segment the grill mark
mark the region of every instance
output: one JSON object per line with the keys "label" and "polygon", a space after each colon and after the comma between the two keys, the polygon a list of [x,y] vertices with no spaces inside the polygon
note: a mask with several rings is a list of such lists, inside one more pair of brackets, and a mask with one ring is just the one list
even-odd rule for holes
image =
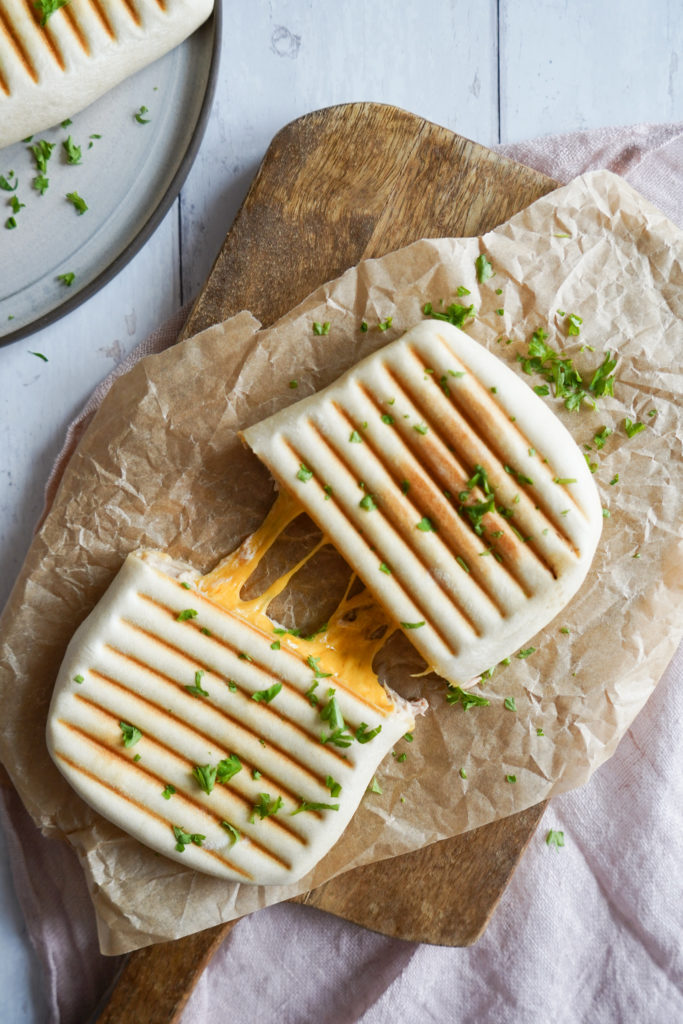
{"label": "grill mark", "polygon": [[[193,595],[205,602],[214,610],[218,609],[221,615],[230,615],[239,620],[240,625],[247,627],[261,639],[267,640],[262,631],[240,615],[238,611],[228,612],[210,598],[198,591],[190,591]],[[335,676],[335,685],[355,700],[384,717],[388,717],[382,708],[358,694],[341,680]],[[150,595],[139,592],[138,596],[167,613],[175,619],[176,611]],[[236,649],[220,637],[213,633],[205,639],[214,641],[227,650],[234,653]],[[283,646],[279,653],[284,653],[288,660],[293,661],[300,665],[301,660],[300,656]],[[296,684],[289,682],[287,690],[307,701],[305,695],[297,688]],[[285,681],[279,676],[275,677],[269,668],[261,669],[279,681]],[[191,619],[185,625],[190,625],[201,632],[201,628]],[[180,649],[174,648],[179,653],[185,655]],[[160,574],[166,581],[170,578]],[[254,661],[255,666],[260,667],[259,663]]]}
{"label": "grill mark", "polygon": [[[446,636],[438,625],[432,622],[432,616],[424,610],[418,601],[416,595],[400,580],[400,570],[392,565],[392,578],[398,585],[405,597],[415,605],[421,618],[428,622],[430,627],[449,651],[456,656],[460,653],[460,648],[456,649],[452,639]],[[352,475],[348,464],[341,455],[321,433],[313,422],[309,421],[309,425],[324,447],[336,457]],[[358,534],[356,524],[333,494],[332,498],[338,510],[344,517],[353,531]],[[471,622],[470,618],[457,606],[458,613],[476,636],[481,635],[475,624]],[[289,440],[283,437],[281,441],[298,460],[303,461],[304,456],[294,448]],[[425,567],[423,559],[404,539],[401,534],[394,530],[401,542],[406,544],[419,562]],[[444,592],[438,580],[433,579],[434,585],[445,594],[450,604],[454,603],[450,595]],[[393,525],[385,519],[387,526],[393,529]],[[309,455],[307,464],[313,462]],[[375,553],[380,554],[376,547]]]}
{"label": "grill mark", "polygon": [[[74,771],[85,776],[99,785],[123,798],[155,820],[169,828],[170,837],[172,835],[172,828],[165,819],[135,799],[124,794],[113,785],[99,777],[61,752],[57,751],[57,757]],[[231,870],[247,879],[254,877],[248,872],[234,864],[214,851],[198,847],[206,854],[211,855]],[[83,736],[98,747],[102,745],[78,728],[67,723],[62,723],[68,728]]]}
{"label": "grill mark", "polygon": [[86,0],[95,14],[104,29],[111,39],[115,39],[116,37],[106,12],[100,0]]}
{"label": "grill mark", "polygon": [[2,71],[0,68],[0,90],[9,96],[9,88],[5,79],[2,73]]}
{"label": "grill mark", "polygon": [[[129,767],[155,781],[162,787],[167,784],[167,780],[150,771],[111,748],[91,734],[74,723],[60,719],[60,725],[81,737],[99,749],[115,757]],[[57,756],[74,770],[83,774],[117,794],[123,799],[133,804],[164,825],[168,824],[167,819],[133,797],[128,796],[112,783],[106,781],[60,751],[56,751]],[[222,818],[214,814],[184,791],[176,790],[174,796],[184,801],[220,825]],[[286,869],[291,869],[291,865],[269,849],[249,836],[254,845],[267,857]],[[204,853],[212,853],[224,864],[247,878],[253,878],[249,872],[213,851],[205,849]],[[81,698],[86,703],[102,711],[99,706]],[[105,711],[106,717],[112,717]],[[238,800],[242,798],[237,794]]]}
{"label": "grill mark", "polygon": [[[483,535],[478,535],[459,514],[455,506],[444,496],[443,489],[436,484],[454,486],[452,481],[447,479],[443,470],[449,464],[441,462],[430,450],[430,441],[421,453],[423,460],[428,466],[429,472],[423,469],[418,453],[419,446],[418,435],[413,439],[414,432],[407,429],[404,436],[400,421],[395,421],[401,441],[404,445],[407,456],[414,462],[411,472],[422,478],[423,484],[427,485],[448,512],[448,522],[444,528],[452,533],[460,529],[468,545],[476,545],[477,541],[483,546],[497,548],[497,544],[490,541]],[[505,575],[521,590],[526,598],[530,598],[534,592],[519,571],[517,562],[508,560],[496,564],[496,571]],[[430,424],[430,431],[445,451],[447,458],[461,478],[453,497],[465,487],[469,477],[456,453],[450,451],[439,430]],[[485,515],[484,521],[490,521],[496,529],[511,528],[506,520],[494,512]],[[487,590],[487,583],[484,576],[480,587],[504,618],[507,614],[494,595]],[[360,388],[380,416],[382,407],[378,398],[367,390],[364,384],[359,383]],[[478,487],[472,490],[472,496],[479,501],[485,501],[487,497]],[[400,485],[391,465],[384,465],[400,490]],[[479,572],[478,561],[470,568],[476,578]],[[371,449],[377,454],[374,444],[366,438]],[[471,551],[472,557],[479,557],[479,551]],[[552,574],[552,569],[546,565],[548,572]]]}
{"label": "grill mark", "polygon": [[166,5],[165,0],[155,0],[155,3],[156,1],[158,7],[164,12],[166,12]]}
{"label": "grill mark", "polygon": [[[165,709],[139,694],[133,692],[123,684],[110,677],[91,669],[91,674],[96,677],[157,710],[162,711],[165,717],[169,717],[192,733],[220,748],[224,749],[224,745],[203,733],[194,726],[179,719]],[[191,761],[181,755],[173,748],[164,743],[158,736],[145,734],[145,738],[189,767],[194,767]],[[93,708],[112,721],[118,723],[118,716],[88,696],[77,693],[74,698]],[[278,789],[278,795],[284,795],[294,802],[298,802],[300,798],[277,780],[267,777],[264,772],[261,776]],[[280,819],[273,823],[303,845],[307,845],[307,840]],[[250,810],[254,807],[248,797],[231,787],[230,793]],[[185,797],[211,816],[211,812],[198,802],[193,800],[189,794],[183,793]],[[93,739],[107,751],[119,756],[115,749]],[[240,758],[244,769],[254,769],[254,765]],[[78,730],[80,727],[65,722],[65,724]]]}
{"label": "grill mark", "polygon": [[[411,550],[424,567],[429,571],[429,565],[423,556],[410,542],[408,538],[402,536],[400,519],[393,514],[394,503],[388,503],[380,509],[386,521],[391,524],[395,533]],[[451,592],[444,589],[437,579],[432,578],[434,583],[438,588],[458,609],[464,620],[477,636],[481,636],[482,631],[472,619]],[[363,438],[369,449],[384,471],[391,477],[392,473],[385,463],[372,440],[367,435]],[[483,597],[495,606],[502,616],[503,612],[496,601],[492,600],[476,581],[472,581]],[[325,438],[329,447],[337,454],[351,474],[353,472],[350,466],[329,438]],[[337,412],[350,428],[354,429],[355,425],[349,418],[345,411],[335,404]],[[438,534],[440,542],[453,559],[457,561],[456,556],[444,539]],[[439,500],[445,503],[443,496],[437,492]],[[322,439],[323,435],[317,431],[317,427],[310,423]],[[400,485],[396,484],[397,494],[400,494]],[[422,511],[416,508],[416,514],[421,515]],[[428,484],[433,487],[432,481]]]}
{"label": "grill mark", "polygon": [[[178,690],[184,691],[184,685],[131,655],[121,651],[111,645],[105,645],[115,654],[136,666],[143,669],[156,678]],[[306,765],[300,762],[288,751],[283,750],[281,745],[269,740],[268,745],[279,752],[283,759],[296,766],[309,777],[322,784],[320,777]],[[228,722],[242,730],[257,741],[262,738],[248,725],[211,702],[211,710]],[[219,747],[224,746],[221,742],[201,731],[198,727],[187,725],[196,733]],[[318,742],[296,723],[292,723],[292,728],[303,736],[303,739],[309,743]],[[349,760],[333,751],[328,751],[348,766]],[[276,713],[266,704],[261,704],[262,711],[270,711]],[[123,682],[110,680],[130,692]],[[148,698],[140,697],[155,707],[160,707]],[[183,724],[187,724],[171,713],[171,717]],[[193,671],[195,663],[186,658]],[[220,678],[224,678],[210,669],[205,669]],[[153,636],[141,630],[146,636]],[[194,699],[188,695],[188,699]],[[164,713],[168,713],[163,707]]]}
{"label": "grill mark", "polygon": [[[532,521],[531,531],[542,525],[537,522],[533,524],[533,518],[537,514],[542,518],[543,524],[553,528],[568,550],[578,557],[579,553],[571,538],[567,536],[554,512],[547,507],[544,494],[539,490],[527,491],[524,485],[517,481],[517,486],[534,508],[526,510],[526,515],[518,517],[518,522],[525,526],[524,519]],[[494,464],[501,475],[506,472],[504,467],[507,463],[504,455],[497,451],[490,439],[482,437],[478,431],[471,414],[455,397],[451,388],[449,396],[443,396],[449,401],[455,412],[485,451],[487,460]],[[549,573],[557,579],[557,573],[535,541],[532,534],[532,539],[523,545]],[[409,381],[402,381],[395,377],[389,368],[385,368],[389,376],[397,387],[404,386],[409,399],[424,416],[424,411],[420,405],[418,398],[412,389]],[[519,438],[528,446],[530,443],[518,429]],[[472,371],[466,371],[476,380]],[[476,381],[477,387],[481,389],[481,385]],[[509,424],[511,428],[515,428],[515,424]]]}
{"label": "grill mark", "polygon": [[85,37],[78,21],[72,10],[70,4],[61,9],[65,12],[66,22],[72,31],[86,56],[90,56],[90,47]]}
{"label": "grill mark", "polygon": [[141,21],[140,16],[135,4],[130,0],[120,0],[120,1],[126,9],[129,15],[136,25],[140,25]]}
{"label": "grill mark", "polygon": [[[497,540],[495,547],[507,556],[506,569],[528,598],[535,593],[524,579],[522,565],[517,553],[526,551],[547,572],[556,579],[557,573],[551,564],[539,550],[530,542],[522,542],[514,533],[509,520],[496,512],[495,518],[498,528],[505,530],[505,538]],[[422,406],[408,390],[403,388],[403,383],[394,373],[391,368],[385,366],[384,370],[392,385],[404,399],[412,403],[419,415],[429,419]],[[500,472],[504,472],[503,466],[498,457],[476,433],[473,426],[462,418],[467,427],[475,434],[480,444],[486,449],[486,460],[491,464],[500,466]],[[430,428],[449,452],[449,456],[457,462],[463,455],[462,449],[456,455],[449,450],[449,444],[441,435],[438,429],[430,425]],[[443,477],[432,459],[430,466],[436,476],[443,481]],[[481,491],[477,490],[480,500],[484,500],[486,496]],[[464,483],[470,478],[464,473]]]}
{"label": "grill mark", "polygon": [[0,28],[4,33],[10,46],[11,46],[20,62],[22,63],[26,71],[36,84],[38,81],[38,74],[29,55],[15,29],[13,24],[0,8]]}
{"label": "grill mark", "polygon": [[61,70],[65,71],[65,63],[61,52],[58,46],[49,22],[45,26],[41,26],[41,17],[38,11],[33,5],[32,0],[23,0],[24,7],[35,25],[40,38],[50,51],[53,58]]}
{"label": "grill mark", "polygon": [[[541,511],[548,521],[555,529],[571,550],[577,553],[571,538],[567,536],[559,519],[556,521],[554,512],[545,505]],[[478,435],[470,413],[458,400],[459,397],[452,388],[449,397],[452,404],[456,405],[461,416],[473,432]],[[482,396],[488,399],[486,391],[474,372],[470,369],[468,365],[458,360],[478,390],[480,401]],[[530,440],[517,424],[508,420],[507,427],[515,432],[524,446],[532,446]],[[565,493],[585,521],[586,517],[584,509],[569,492]],[[454,358],[443,339],[438,337],[439,344],[448,352],[450,359]],[[482,438],[482,442],[489,450],[494,451],[490,438]],[[413,349],[407,350],[419,360],[419,354]],[[504,460],[497,454],[498,461],[504,464]],[[543,500],[544,494],[537,495]],[[548,459],[548,467],[552,463]]]}

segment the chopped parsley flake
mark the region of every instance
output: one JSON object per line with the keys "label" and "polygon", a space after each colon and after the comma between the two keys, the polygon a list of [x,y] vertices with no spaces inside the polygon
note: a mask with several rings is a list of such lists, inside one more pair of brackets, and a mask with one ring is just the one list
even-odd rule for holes
{"label": "chopped parsley flake", "polygon": [[475,263],[476,274],[479,283],[483,283],[493,276],[493,267],[486,254],[482,253],[476,258]]}
{"label": "chopped parsley flake", "polygon": [[281,642],[278,640],[276,640],[272,642],[270,646],[272,650],[279,650],[281,647]]}
{"label": "chopped parsley flake", "polygon": [[197,765],[192,768],[192,773],[200,787],[206,794],[211,794],[215,784],[218,770],[216,766],[208,764],[201,766]]}
{"label": "chopped parsley flake", "polygon": [[81,215],[88,210],[87,204],[77,192],[70,192],[72,193],[67,193],[65,198],[72,203],[78,214]]}
{"label": "chopped parsley flake", "polygon": [[33,188],[43,195],[49,186],[49,179],[45,176],[41,174],[35,177],[32,182]]}
{"label": "chopped parsley flake", "polygon": [[597,449],[601,449],[603,448],[608,436],[612,433],[612,430],[606,426],[602,426],[599,431],[595,434],[593,439]]}
{"label": "chopped parsley flake", "polygon": [[181,622],[187,621],[196,618],[198,614],[197,610],[189,608],[180,612],[176,618],[176,621]]}
{"label": "chopped parsley flake", "polygon": [[35,351],[30,351],[30,349],[28,354],[35,356],[43,361],[47,363],[49,361],[47,357],[42,353]]}
{"label": "chopped parsley flake", "polygon": [[191,589],[191,585],[186,581],[181,581],[180,586],[184,589],[188,590]]}
{"label": "chopped parsley flake", "polygon": [[603,518],[609,518],[610,516],[610,512],[608,508],[603,507],[602,510],[602,514]]}
{"label": "chopped parsley flake", "polygon": [[410,482],[407,480],[403,480],[401,484],[401,490],[403,494],[407,494],[410,488]]}
{"label": "chopped parsley flake", "polygon": [[62,7],[69,3],[71,0],[35,0],[34,6],[41,15],[41,26],[44,27],[51,16]]}
{"label": "chopped parsley flake", "polygon": [[447,703],[452,705],[460,703],[465,711],[469,710],[472,707],[486,706],[490,705],[490,701],[471,692],[463,690],[460,686],[450,686],[446,695],[446,699]]}
{"label": "chopped parsley flake", "polygon": [[332,677],[333,673],[329,672],[324,672],[319,668],[320,657],[315,657],[311,655],[306,658],[307,665],[313,670],[316,679]]}
{"label": "chopped parsley flake", "polygon": [[567,329],[568,336],[579,336],[580,332],[580,327],[583,322],[582,318],[577,315],[569,312],[566,317]]}
{"label": "chopped parsley flake", "polygon": [[329,790],[332,797],[335,798],[339,796],[342,790],[342,787],[340,783],[334,780],[334,779],[330,774],[326,778],[326,785]]}
{"label": "chopped parsley flake", "polygon": [[564,839],[564,831],[550,829],[546,836],[546,843],[548,846],[552,846],[556,848],[564,847],[565,844]]}
{"label": "chopped parsley flake", "polygon": [[610,486],[613,486],[619,482],[619,475],[617,472],[609,482]]}
{"label": "chopped parsley flake", "polygon": [[377,505],[374,499],[370,494],[366,494],[359,502],[359,507],[367,511],[371,511],[376,509]]}
{"label": "chopped parsley flake", "polygon": [[416,528],[423,532],[437,532],[436,528],[428,517],[422,517],[422,519],[416,524]]}
{"label": "chopped parsley flake", "polygon": [[147,119],[142,116],[149,112],[148,107],[144,105],[140,107],[138,112],[133,115],[136,122],[140,124],[147,124],[151,121],[148,117]]}
{"label": "chopped parsley flake", "polygon": [[569,635],[570,634],[570,630],[567,626],[564,626],[560,627],[560,632],[565,635]]}
{"label": "chopped parsley flake", "polygon": [[392,575],[392,571],[390,568],[386,563],[382,562],[381,562],[379,566],[379,570],[384,573],[388,575]]}
{"label": "chopped parsley flake", "polygon": [[516,780],[516,775],[512,774],[508,774],[504,777],[508,783],[512,784],[516,783],[517,779]]}
{"label": "chopped parsley flake", "polygon": [[282,797],[271,798],[269,793],[260,793],[258,802],[253,805],[252,813],[249,819],[250,823],[254,823],[256,819],[256,814],[262,820],[277,813],[283,805]]}
{"label": "chopped parsley flake", "polygon": [[626,417],[623,422],[623,425],[628,438],[631,438],[640,432],[645,429],[645,424],[641,422],[633,422],[630,418]]}
{"label": "chopped parsley flake", "polygon": [[120,721],[119,726],[121,730],[123,743],[124,747],[128,748],[133,746],[139,742],[143,734],[138,728],[133,725]]}
{"label": "chopped parsley flake", "polygon": [[270,687],[270,688],[252,693],[251,699],[258,702],[269,703],[281,692],[283,683],[277,682]]}
{"label": "chopped parsley flake", "polygon": [[18,214],[21,209],[25,207],[26,204],[20,202],[17,196],[14,194],[8,202],[14,214]]}
{"label": "chopped parsley flake", "polygon": [[221,827],[229,834],[231,843],[232,846],[241,839],[241,834],[240,830],[230,823],[224,820],[220,822]]}
{"label": "chopped parsley flake", "polygon": [[391,426],[394,422],[394,417],[389,414],[383,414],[381,417],[382,422]]}
{"label": "chopped parsley flake", "polygon": [[392,325],[393,317],[389,316],[383,321],[378,324],[378,330],[383,332],[389,329]]}
{"label": "chopped parsley flake", "polygon": [[425,625],[425,621],[423,620],[414,623],[406,622],[401,622],[400,624],[402,628],[411,630],[420,628]]}
{"label": "chopped parsley flake", "polygon": [[314,335],[319,336],[323,336],[329,334],[331,324],[327,321],[323,323],[314,321],[312,326]]}
{"label": "chopped parsley flake", "polygon": [[473,304],[467,307],[457,303],[453,303],[448,306],[445,313],[435,312],[431,303],[427,303],[423,308],[424,315],[443,321],[447,321],[458,327],[462,328],[467,320],[474,319],[475,311]]}
{"label": "chopped parsley flake", "polygon": [[298,808],[289,813],[292,816],[302,812],[311,811],[315,812],[324,810],[337,811],[339,810],[339,804],[330,804],[315,802],[302,801]]}
{"label": "chopped parsley flake", "polygon": [[469,574],[470,570],[466,562],[460,555],[456,556],[456,561],[465,572]]}
{"label": "chopped parsley flake", "polygon": [[522,660],[527,658],[536,651],[536,647],[531,646],[523,649],[517,652],[516,657]]}
{"label": "chopped parsley flake", "polygon": [[172,830],[176,841],[176,845],[175,849],[179,852],[184,852],[185,846],[192,844],[201,847],[203,842],[207,836],[200,834],[188,834],[181,826],[173,825]]}
{"label": "chopped parsley flake", "polygon": [[302,463],[301,463],[298,471],[296,474],[297,479],[303,482],[306,482],[312,478],[314,474],[311,470]]}
{"label": "chopped parsley flake", "polygon": [[376,776],[374,776],[372,782],[368,788],[368,792],[380,795],[382,795],[382,790]]}
{"label": "chopped parsley flake", "polygon": [[361,722],[355,733],[355,737],[358,742],[362,744],[369,742],[377,736],[382,730],[381,724],[371,730],[370,730],[366,722]]}
{"label": "chopped parsley flake", "polygon": [[357,430],[353,430],[349,437],[349,442],[354,443],[362,443],[362,438]]}
{"label": "chopped parsley flake", "polygon": [[298,381],[296,380],[290,380],[288,385],[290,389],[294,389],[298,388]]}
{"label": "chopped parsley flake", "polygon": [[197,670],[194,677],[195,681],[193,686],[186,685],[184,688],[190,694],[195,697],[201,697],[205,698],[209,697],[209,693],[202,688],[201,681],[204,675],[204,670]]}
{"label": "chopped parsley flake", "polygon": [[[18,186],[18,180],[15,173],[12,169],[6,177],[0,174],[0,189],[11,192],[16,190]],[[12,185],[11,179],[15,179]]]}
{"label": "chopped parsley flake", "polygon": [[78,684],[82,684],[84,682],[84,678],[82,674],[77,674],[77,675],[73,677],[73,681]]}
{"label": "chopped parsley flake", "polygon": [[368,331],[368,325],[367,321],[363,320],[360,325],[360,331],[364,333]]}
{"label": "chopped parsley flake", "polygon": [[422,435],[427,435],[429,427],[424,423],[420,423],[413,425],[413,429],[418,433]]}
{"label": "chopped parsley flake", "polygon": [[507,697],[504,701],[504,707],[508,710],[513,712],[517,711],[516,701],[515,701],[514,697]]}
{"label": "chopped parsley flake", "polygon": [[171,796],[176,793],[176,788],[171,784],[167,784],[161,794],[165,800],[170,800]]}
{"label": "chopped parsley flake", "polygon": [[576,478],[561,478],[557,477],[553,479],[554,483],[561,485],[565,485],[572,484],[577,482]]}
{"label": "chopped parsley flake", "polygon": [[45,174],[47,169],[47,164],[52,154],[55,144],[43,139],[28,148],[33,154],[36,165],[36,168],[40,174]]}
{"label": "chopped parsley flake", "polygon": [[253,657],[246,652],[242,651],[238,653],[238,657],[243,660],[245,660],[249,662],[253,662]]}
{"label": "chopped parsley flake", "polygon": [[466,771],[464,767],[461,767],[459,771],[460,777],[464,780],[466,780],[468,776]]}
{"label": "chopped parsley flake", "polygon": [[463,286],[459,286],[457,289],[456,294],[460,297],[471,294],[470,290]]}
{"label": "chopped parsley flake", "polygon": [[227,782],[235,775],[242,770],[242,764],[240,758],[234,754],[230,754],[228,758],[220,760],[216,769],[216,780],[219,784],[223,784]]}
{"label": "chopped parsley flake", "polygon": [[537,736],[541,737],[545,735],[544,732],[544,730],[542,728],[538,727],[536,731]]}
{"label": "chopped parsley flake", "polygon": [[67,164],[74,165],[81,164],[82,160],[82,148],[73,142],[71,135],[69,135],[67,139],[62,143],[66,156]]}

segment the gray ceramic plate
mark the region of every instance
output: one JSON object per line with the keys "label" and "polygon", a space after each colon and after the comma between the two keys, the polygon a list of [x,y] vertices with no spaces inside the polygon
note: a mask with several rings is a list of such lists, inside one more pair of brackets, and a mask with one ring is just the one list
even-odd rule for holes
{"label": "gray ceramic plate", "polygon": [[[38,134],[33,140],[43,139],[56,144],[48,165],[49,187],[42,197],[31,185],[37,169],[27,145],[19,142],[0,151],[0,173],[7,178],[12,169],[20,181],[15,193],[0,190],[0,344],[9,343],[48,325],[86,300],[123,268],[155,230],[176,197],[196,155],[207,119],[216,79],[220,41],[220,1],[212,18],[183,44],[124,82],[73,118],[66,130],[60,126]],[[61,142],[69,135],[82,149],[82,164],[68,165]],[[8,230],[4,225],[12,213],[9,203],[13,194],[26,206],[15,215],[16,228]],[[76,191],[89,208],[81,216],[64,195]],[[148,123],[140,124],[134,116],[146,105]],[[58,279],[58,274],[75,274],[70,288]]]}

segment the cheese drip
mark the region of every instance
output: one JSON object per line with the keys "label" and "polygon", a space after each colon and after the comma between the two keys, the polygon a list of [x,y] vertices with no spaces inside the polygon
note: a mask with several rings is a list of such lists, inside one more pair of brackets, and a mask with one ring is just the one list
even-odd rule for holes
{"label": "cheese drip", "polygon": [[317,668],[321,681],[342,685],[370,703],[384,710],[391,710],[393,705],[372,668],[373,659],[395,626],[393,620],[374,600],[366,589],[351,596],[356,576],[352,575],[342,599],[322,629],[310,637],[295,636],[290,632],[274,632],[282,629],[266,613],[272,601],[285,590],[294,575],[330,541],[324,534],[315,547],[290,569],[275,580],[257,597],[245,601],[240,595],[244,586],[282,533],[304,510],[294,497],[281,491],[262,525],[213,570],[198,581],[198,590],[212,601],[278,640],[281,644]]}

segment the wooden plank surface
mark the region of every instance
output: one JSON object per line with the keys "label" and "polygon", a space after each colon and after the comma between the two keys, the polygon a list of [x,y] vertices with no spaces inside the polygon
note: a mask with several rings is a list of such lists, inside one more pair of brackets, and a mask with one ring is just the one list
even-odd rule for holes
{"label": "wooden plank surface", "polygon": [[[350,104],[318,111],[290,124],[275,137],[183,331],[187,337],[247,307],[268,326],[319,285],[365,257],[378,256],[421,237],[475,235],[489,230],[555,186],[554,182],[532,170],[504,160],[472,142],[396,108],[377,104]],[[469,945],[481,935],[545,808],[544,804],[410,854],[351,871],[296,899],[361,925],[404,939],[448,945]],[[232,924],[131,955],[98,1024],[123,1024],[132,994],[153,993],[140,1024],[164,1024],[177,1020],[191,989],[214,951],[231,928]],[[167,984],[158,985],[161,964]]]}

